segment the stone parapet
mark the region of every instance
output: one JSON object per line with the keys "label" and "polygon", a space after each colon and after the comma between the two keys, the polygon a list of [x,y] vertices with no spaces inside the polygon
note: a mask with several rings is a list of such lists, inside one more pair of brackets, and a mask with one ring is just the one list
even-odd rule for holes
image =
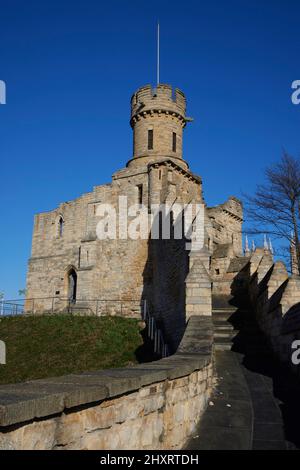
{"label": "stone parapet", "polygon": [[188,323],[185,334],[175,355],[158,361],[125,368],[87,372],[82,374],[74,374],[61,377],[37,380],[20,384],[4,385],[0,386],[0,449],[7,449],[173,449],[182,448],[187,438],[193,433],[210,396],[212,385],[212,325],[209,318],[191,317]]}
{"label": "stone parapet", "polygon": [[279,261],[273,263],[273,259],[271,253],[263,249],[256,249],[249,262],[248,277],[249,275],[248,292],[254,313],[260,328],[264,333],[273,351],[280,361],[284,362],[294,369],[298,369],[292,363],[293,345],[293,341],[300,338],[300,277],[296,275],[289,276],[286,268],[283,262]]}

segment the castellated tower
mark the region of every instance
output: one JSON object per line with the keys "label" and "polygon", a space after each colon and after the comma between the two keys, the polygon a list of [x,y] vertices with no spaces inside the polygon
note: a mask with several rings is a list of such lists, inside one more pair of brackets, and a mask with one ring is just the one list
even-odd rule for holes
{"label": "castellated tower", "polygon": [[[189,235],[182,229],[180,238],[175,236],[180,220],[176,215],[175,204],[187,205],[191,203],[203,204],[204,211],[205,245],[203,252],[198,245],[200,263],[203,258],[212,281],[222,288],[222,292],[230,293],[232,265],[230,261],[236,262],[241,250],[242,205],[236,198],[231,197],[223,204],[208,209],[203,198],[201,177],[192,172],[183,158],[183,129],[191,119],[186,116],[186,98],[180,90],[169,85],[160,84],[154,88],[149,85],[139,88],[131,97],[131,116],[130,123],[133,130],[133,154],[127,165],[114,173],[109,183],[95,186],[92,190],[71,201],[63,202],[51,211],[35,215],[31,255],[28,267],[26,309],[28,313],[70,312],[74,314],[115,315],[141,317],[146,304],[159,325],[165,342],[172,353],[176,350],[185,328],[186,296],[186,283],[190,267],[195,265],[197,252],[190,255]],[[166,223],[171,236],[167,239],[151,237],[151,207],[165,205],[171,208],[169,219]],[[115,218],[106,236],[100,237],[97,226],[103,218],[100,214],[104,207],[110,207]],[[147,213],[149,223],[144,237],[139,235],[140,219],[129,213],[129,209],[136,207]],[[198,298],[195,309],[207,307],[206,298]],[[124,202],[125,198],[128,210],[120,205],[120,200]],[[203,159],[203,164],[209,164],[211,157]],[[205,285],[210,287],[210,279],[205,279]],[[181,216],[181,222],[186,223],[186,219]],[[158,227],[162,220],[158,215]],[[196,273],[204,273],[204,267]]]}
{"label": "castellated tower", "polygon": [[130,123],[133,130],[133,158],[126,164],[131,168],[154,162],[167,157],[174,161],[183,168],[187,169],[188,165],[183,159],[182,142],[183,144],[183,130],[188,120],[191,120],[186,117],[186,102],[185,95],[178,88],[174,89],[169,85],[163,84],[159,84],[155,89],[149,85],[139,88],[133,95],[131,99],[131,118]]}

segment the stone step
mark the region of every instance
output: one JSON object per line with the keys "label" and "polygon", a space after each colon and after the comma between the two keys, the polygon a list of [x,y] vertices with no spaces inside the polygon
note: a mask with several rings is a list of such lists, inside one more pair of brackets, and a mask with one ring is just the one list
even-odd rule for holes
{"label": "stone step", "polygon": [[236,308],[228,307],[219,308],[221,307],[216,307],[212,309],[212,313],[214,314],[215,312],[216,314],[224,312],[225,313],[230,313],[232,314],[236,312]]}
{"label": "stone step", "polygon": [[225,321],[219,320],[221,321],[218,320],[214,321],[213,320],[214,330],[235,330],[234,326],[230,323]]}
{"label": "stone step", "polygon": [[227,331],[223,330],[219,331],[218,330],[214,332],[214,338],[227,338],[232,340],[237,334],[237,332],[233,332],[232,330]]}
{"label": "stone step", "polygon": [[232,346],[232,344],[230,343],[214,343],[214,347],[215,351],[224,351],[231,350]]}
{"label": "stone step", "polygon": [[233,313],[234,312],[229,312],[223,311],[221,312],[213,312],[212,314],[212,318],[213,322],[218,321],[226,321],[232,317]]}
{"label": "stone step", "polygon": [[228,336],[219,336],[215,338],[215,341],[218,342],[231,342],[232,338],[231,335],[226,335]]}
{"label": "stone step", "polygon": [[233,345],[232,338],[228,337],[215,337],[214,340],[214,346],[215,350],[223,350],[221,351],[227,350],[231,350],[231,349]]}
{"label": "stone step", "polygon": [[213,293],[212,300],[213,309],[218,308],[229,308],[234,311],[238,308],[236,306],[231,303],[233,303],[233,299],[232,296],[224,295],[218,295],[215,293]]}

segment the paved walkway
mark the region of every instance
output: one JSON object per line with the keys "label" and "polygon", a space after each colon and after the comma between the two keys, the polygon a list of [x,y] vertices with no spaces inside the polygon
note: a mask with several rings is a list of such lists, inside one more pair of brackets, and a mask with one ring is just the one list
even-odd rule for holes
{"label": "paved walkway", "polygon": [[274,449],[283,450],[300,449],[300,435],[299,431],[300,413],[300,388],[297,379],[288,371],[278,364],[268,350],[264,336],[259,332],[250,315],[244,312],[235,312],[228,321],[236,327],[236,335],[232,342],[232,349],[215,351],[215,356],[217,381],[214,392],[209,405],[203,416],[194,436],[189,441],[186,448],[193,450],[227,450],[257,449],[270,450]]}

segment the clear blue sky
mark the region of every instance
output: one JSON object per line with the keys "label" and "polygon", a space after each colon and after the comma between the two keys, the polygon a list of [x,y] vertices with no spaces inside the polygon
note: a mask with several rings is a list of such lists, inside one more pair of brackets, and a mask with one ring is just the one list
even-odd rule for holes
{"label": "clear blue sky", "polygon": [[195,120],[185,131],[184,154],[192,169],[203,177],[205,199],[210,206],[222,202],[231,194],[239,196],[242,191],[252,192],[262,176],[262,168],[279,158],[283,147],[296,156],[300,153],[299,131],[300,119],[300,106],[291,105],[291,82],[300,78],[300,0],[277,0],[143,1],[42,0],[32,1],[0,0],[0,79],[7,83],[7,105],[0,105],[0,139],[1,171],[0,291],[4,290],[7,298],[16,298],[18,289],[25,287],[26,262],[29,257],[34,213],[53,209],[61,202],[75,198],[95,185],[109,182],[113,172],[123,166],[132,155],[132,136],[129,124],[129,102],[132,92],[138,87],[155,81],[156,46],[155,41],[156,22],[159,17],[161,28],[161,82],[170,83],[182,89],[188,97],[188,112]]}

